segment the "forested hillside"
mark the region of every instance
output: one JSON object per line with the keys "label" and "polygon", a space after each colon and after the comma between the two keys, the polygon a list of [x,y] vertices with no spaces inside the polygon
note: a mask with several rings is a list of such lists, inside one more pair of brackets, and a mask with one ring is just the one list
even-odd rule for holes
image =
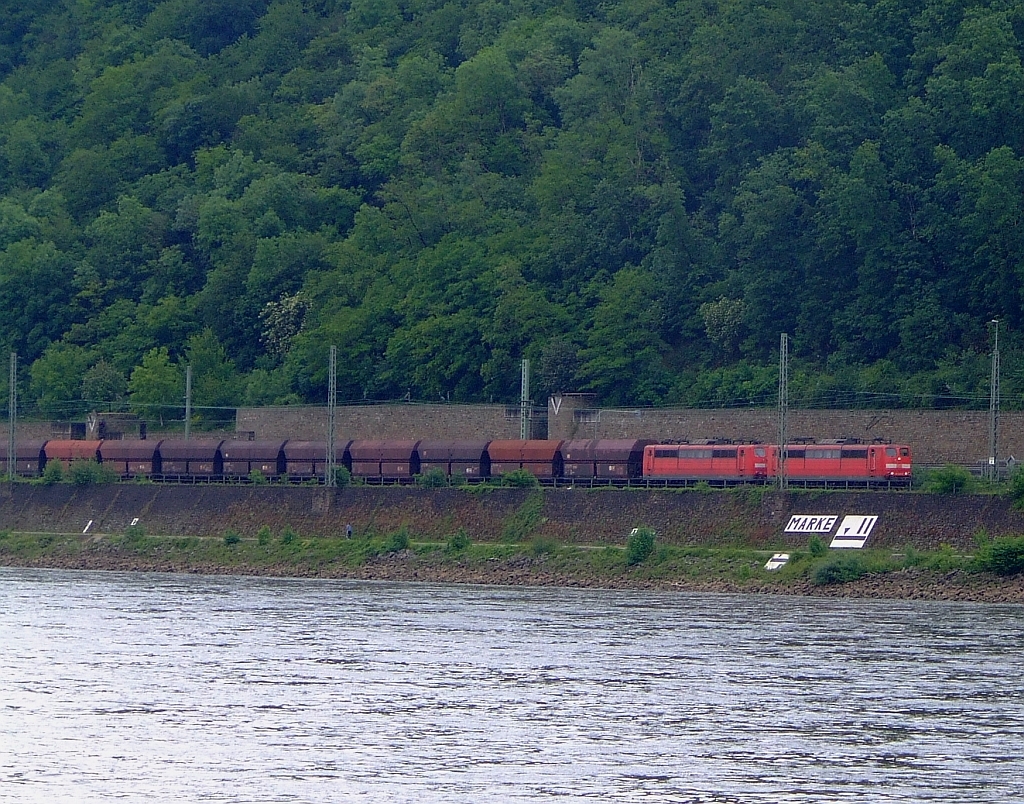
{"label": "forested hillside", "polygon": [[339,398],[511,401],[518,397],[520,358],[534,361],[534,398],[555,390],[593,390],[603,405],[746,404],[774,399],[779,333],[792,336],[793,396],[807,404],[967,404],[987,397],[994,319],[999,318],[1007,405],[1016,403],[1024,384],[1017,370],[1024,305],[1024,5],[954,0],[510,0],[0,0],[0,346],[19,353],[22,410],[62,416],[106,403],[169,416],[184,394],[184,365],[193,366],[197,406],[323,401],[326,395],[328,345],[339,346]]}

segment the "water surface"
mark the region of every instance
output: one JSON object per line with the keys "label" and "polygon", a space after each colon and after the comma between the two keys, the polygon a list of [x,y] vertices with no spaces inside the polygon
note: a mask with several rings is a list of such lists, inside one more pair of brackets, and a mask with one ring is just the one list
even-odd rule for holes
{"label": "water surface", "polygon": [[1024,610],[1022,606],[435,585],[0,569],[0,800],[7,802],[337,802],[481,802],[620,801],[629,802],[1012,802],[1024,791]]}

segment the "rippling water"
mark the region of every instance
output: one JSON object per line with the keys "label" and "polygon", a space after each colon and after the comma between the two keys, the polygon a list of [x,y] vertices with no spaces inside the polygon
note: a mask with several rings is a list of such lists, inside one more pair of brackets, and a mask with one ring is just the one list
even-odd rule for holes
{"label": "rippling water", "polygon": [[762,597],[44,571],[0,569],[0,800],[7,802],[211,801],[222,802],[518,802],[579,801],[670,802],[1019,801],[1024,787],[1024,607],[936,603],[847,601]]}

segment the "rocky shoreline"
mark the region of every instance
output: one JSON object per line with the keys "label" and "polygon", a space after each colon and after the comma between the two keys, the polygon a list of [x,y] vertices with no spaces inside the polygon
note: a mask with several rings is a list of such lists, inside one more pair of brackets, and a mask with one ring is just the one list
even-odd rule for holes
{"label": "rocky shoreline", "polygon": [[226,565],[207,562],[184,562],[105,552],[88,552],[73,556],[44,556],[33,558],[0,555],[0,565],[56,569],[177,573],[268,577],[320,578],[486,585],[649,590],[653,591],[776,595],[862,599],[951,601],[996,604],[1024,604],[1024,576],[1003,578],[958,570],[944,573],[915,569],[866,576],[856,581],[818,586],[806,580],[783,582],[758,579],[739,581],[687,579],[655,579],[624,576],[610,577],[584,573],[568,574],[547,569],[543,558],[519,557],[505,561],[490,561],[487,566],[462,564],[457,561],[434,563],[419,562],[410,551],[375,558],[356,568],[337,565],[306,567],[282,564],[250,564]]}
{"label": "rocky shoreline", "polygon": [[[552,586],[1024,604],[1024,575],[1005,577],[973,572],[962,559],[976,551],[980,540],[1024,533],[1024,513],[1005,498],[980,495],[957,497],[900,493],[725,491],[713,493],[605,490],[443,489],[350,487],[345,489],[127,484],[13,484],[0,497],[0,534],[11,534],[11,543],[0,547],[0,564],[71,569],[336,578],[464,584]],[[893,566],[850,582],[813,584],[809,572],[763,572],[764,553],[808,551],[808,534],[786,532],[786,522],[797,515],[876,515],[870,547],[897,556],[916,552],[941,558],[944,551],[959,560]],[[573,550],[624,549],[631,529],[639,524],[654,529],[665,548],[712,551],[705,562],[626,569],[620,556],[617,566],[541,554],[554,546],[570,557]],[[458,532],[478,547],[474,560],[439,549],[429,554],[383,547],[390,535],[399,533],[422,544],[444,545]],[[341,537],[351,525],[358,539],[376,540],[377,549],[356,557],[335,544],[328,555],[324,543]],[[154,540],[145,549],[125,543],[135,531]],[[284,533],[304,545],[301,555],[284,543]],[[748,550],[742,561],[728,558],[729,550]],[[516,556],[500,548],[511,541],[520,544]],[[227,535],[240,544],[225,550]],[[199,539],[203,549],[180,544]]]}

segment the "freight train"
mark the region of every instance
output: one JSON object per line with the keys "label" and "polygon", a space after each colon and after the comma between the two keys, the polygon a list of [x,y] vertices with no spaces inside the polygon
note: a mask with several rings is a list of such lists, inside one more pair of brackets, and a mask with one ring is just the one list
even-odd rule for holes
{"label": "freight train", "polygon": [[[411,483],[428,472],[454,483],[485,481],[523,470],[550,485],[617,485],[684,486],[702,483],[718,486],[774,482],[783,471],[789,484],[825,487],[897,487],[911,484],[912,452],[907,444],[861,443],[854,440],[792,444],[783,452],[777,444],[712,442],[658,443],[648,440],[337,440],[335,444],[335,465],[343,466],[360,482],[375,484]],[[95,461],[108,467],[123,480],[142,478],[173,482],[247,482],[257,478],[273,482],[318,482],[325,478],[327,443],[288,439],[252,441],[197,438],[191,439],[81,441],[77,440],[22,441],[16,444],[16,474],[28,477],[41,477],[48,463],[56,461],[68,470],[75,461]],[[7,461],[8,445],[0,445],[0,465]]]}

